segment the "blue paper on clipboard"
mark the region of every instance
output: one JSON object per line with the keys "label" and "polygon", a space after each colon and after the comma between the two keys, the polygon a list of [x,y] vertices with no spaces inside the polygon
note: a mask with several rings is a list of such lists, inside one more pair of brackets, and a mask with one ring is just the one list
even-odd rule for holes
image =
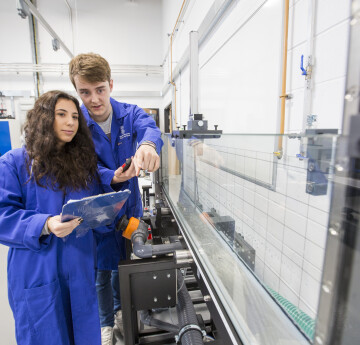
{"label": "blue paper on clipboard", "polygon": [[76,236],[79,237],[86,234],[89,229],[94,229],[103,226],[110,225],[115,219],[118,214],[131,193],[127,188],[125,191],[114,192],[88,197],[78,200],[70,200],[64,205],[63,205],[61,217],[61,222],[65,222],[80,217],[84,220],[76,229]]}

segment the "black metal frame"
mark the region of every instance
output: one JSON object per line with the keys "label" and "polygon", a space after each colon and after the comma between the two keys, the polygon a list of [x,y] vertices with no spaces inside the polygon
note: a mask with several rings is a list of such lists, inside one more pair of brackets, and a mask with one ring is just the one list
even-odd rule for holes
{"label": "black metal frame", "polygon": [[[172,270],[183,267],[185,265],[177,265],[173,257],[163,257],[159,258],[151,259],[131,260],[121,261],[118,266],[119,272],[119,278],[121,285],[120,291],[122,304],[124,332],[124,337],[125,345],[150,344],[168,344],[174,342],[174,334],[163,332],[153,334],[146,332],[147,339],[140,339],[141,331],[139,332],[137,313],[136,307],[133,296],[134,292],[133,278],[144,274],[145,273],[156,274],[161,271]],[[143,286],[145,296],[147,292],[147,287]],[[148,296],[149,300],[153,296]]]}

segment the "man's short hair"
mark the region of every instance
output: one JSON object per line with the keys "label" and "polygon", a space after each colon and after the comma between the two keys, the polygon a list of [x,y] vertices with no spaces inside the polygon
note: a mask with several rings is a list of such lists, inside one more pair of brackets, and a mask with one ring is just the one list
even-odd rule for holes
{"label": "man's short hair", "polygon": [[70,61],[69,68],[69,73],[70,79],[76,90],[74,78],[78,75],[83,78],[87,82],[93,83],[97,82],[111,81],[111,70],[109,64],[106,59],[97,54],[93,53],[89,53],[85,54],[80,54],[76,56]]}

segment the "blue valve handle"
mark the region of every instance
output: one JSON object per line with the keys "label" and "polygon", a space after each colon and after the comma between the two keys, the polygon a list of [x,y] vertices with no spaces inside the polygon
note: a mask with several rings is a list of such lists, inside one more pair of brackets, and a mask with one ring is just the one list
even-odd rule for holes
{"label": "blue valve handle", "polygon": [[303,59],[304,55],[301,55],[301,61],[300,68],[302,71],[302,75],[305,75],[306,77],[307,73],[306,69],[304,69],[303,64]]}

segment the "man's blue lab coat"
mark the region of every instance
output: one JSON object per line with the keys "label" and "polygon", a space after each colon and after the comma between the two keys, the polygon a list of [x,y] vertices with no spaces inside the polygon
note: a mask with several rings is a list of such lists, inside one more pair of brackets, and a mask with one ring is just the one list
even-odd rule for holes
{"label": "man's blue lab coat", "polygon": [[64,240],[52,234],[41,236],[42,229],[48,217],[60,214],[64,203],[71,199],[78,199],[99,193],[99,187],[94,185],[90,190],[69,193],[64,196],[64,192],[40,187],[32,180],[27,183],[29,176],[26,170],[25,148],[10,151],[0,158],[0,243],[9,246],[8,259],[8,292],[9,302],[14,315],[16,328],[16,338],[19,345],[35,345],[46,344],[67,345],[74,344],[78,345],[101,344],[100,325],[95,284],[95,270],[96,258],[94,232],[89,230],[83,237],[76,238],[75,230]]}
{"label": "man's blue lab coat", "polygon": [[[92,135],[99,161],[98,165],[102,183],[110,189],[106,192],[127,188],[132,192],[118,216],[118,220],[125,212],[128,218],[133,217],[141,217],[143,212],[141,197],[139,189],[137,176],[124,183],[114,186],[109,186],[114,175],[114,171],[124,164],[126,159],[134,156],[138,146],[145,141],[151,141],[156,145],[157,153],[159,154],[163,144],[160,131],[152,117],[145,113],[145,111],[138,106],[119,102],[110,98],[113,114],[111,129],[111,142],[101,128],[89,115],[88,111],[83,104],[81,108],[87,120],[88,125]],[[125,243],[121,232],[114,231],[97,237],[98,243],[98,268],[104,270],[117,270],[117,266],[120,259],[125,259]]]}

